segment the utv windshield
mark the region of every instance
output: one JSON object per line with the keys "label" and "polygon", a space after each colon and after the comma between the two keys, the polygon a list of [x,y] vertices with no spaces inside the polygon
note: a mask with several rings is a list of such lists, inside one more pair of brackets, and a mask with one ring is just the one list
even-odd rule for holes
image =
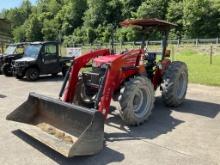
{"label": "utv windshield", "polygon": [[16,46],[14,45],[9,45],[6,50],[5,53],[7,55],[14,54],[15,50],[16,50]]}
{"label": "utv windshield", "polygon": [[30,45],[27,47],[26,48],[24,52],[24,57],[29,57],[36,58],[38,55],[42,46],[40,45]]}

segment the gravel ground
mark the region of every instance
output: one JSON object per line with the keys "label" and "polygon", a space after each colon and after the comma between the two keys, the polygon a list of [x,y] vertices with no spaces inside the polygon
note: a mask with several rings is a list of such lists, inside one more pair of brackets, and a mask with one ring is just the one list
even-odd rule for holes
{"label": "gravel ground", "polygon": [[68,159],[55,152],[47,147],[18,130],[19,124],[5,120],[6,116],[11,112],[19,105],[26,100],[30,91],[57,98],[62,82],[61,76],[56,78],[44,77],[36,82],[19,81],[14,78],[8,78],[0,75],[0,156],[0,164],[7,164],[60,164],[100,165],[111,164],[138,165],[149,164],[161,164],[165,165],[176,164],[208,164],[220,164],[220,108],[220,87],[210,87],[201,85],[191,84],[189,86],[186,102],[181,107],[175,108],[168,108],[163,105],[158,91],[154,110],[152,115],[146,123],[138,127],[130,127],[124,126],[117,112],[117,104],[113,103],[112,105],[115,109],[106,121],[105,128],[105,147],[99,154],[92,156],[76,157]]}

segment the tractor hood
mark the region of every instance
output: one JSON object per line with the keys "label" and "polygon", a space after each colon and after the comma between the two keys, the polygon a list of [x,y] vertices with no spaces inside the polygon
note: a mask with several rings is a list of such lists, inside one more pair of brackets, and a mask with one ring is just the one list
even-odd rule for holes
{"label": "tractor hood", "polygon": [[1,54],[0,57],[0,61],[3,62],[3,61],[8,59],[12,59],[16,56],[12,54],[5,55],[7,54]]}
{"label": "tractor hood", "polygon": [[11,58],[15,57],[15,54],[3,54],[2,57],[5,58]]}
{"label": "tractor hood", "polygon": [[113,61],[119,57],[123,55],[115,54],[115,55],[111,55],[103,56],[98,57],[93,60],[93,66],[95,67],[99,67],[103,64],[109,63],[113,63],[111,62]]}

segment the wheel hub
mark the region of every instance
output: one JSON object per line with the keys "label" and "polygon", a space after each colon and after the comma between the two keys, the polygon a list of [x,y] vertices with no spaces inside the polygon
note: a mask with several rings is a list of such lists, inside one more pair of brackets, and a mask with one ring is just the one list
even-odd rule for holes
{"label": "wheel hub", "polygon": [[147,111],[145,110],[148,109],[149,109],[150,103],[148,99],[150,96],[149,90],[146,91],[148,92],[143,92],[144,90],[140,88],[138,89],[137,89],[134,95],[133,102],[133,107],[135,115],[139,118],[143,117],[144,116],[149,112]]}
{"label": "wheel hub", "polygon": [[142,90],[141,92],[138,88],[138,90],[134,97],[133,103],[134,111],[137,112],[138,112],[143,103],[143,95]]}
{"label": "wheel hub", "polygon": [[32,79],[35,79],[37,76],[37,72],[36,71],[34,72],[30,75]]}
{"label": "wheel hub", "polygon": [[178,98],[181,99],[185,93],[187,85],[186,76],[185,72],[182,72],[180,75],[179,79],[178,80],[176,93]]}

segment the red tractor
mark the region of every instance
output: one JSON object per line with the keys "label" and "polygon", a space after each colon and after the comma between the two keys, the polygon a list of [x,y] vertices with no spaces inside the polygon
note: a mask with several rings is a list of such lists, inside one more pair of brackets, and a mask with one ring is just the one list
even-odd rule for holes
{"label": "red tractor", "polygon": [[[153,108],[155,99],[154,94],[155,90],[160,87],[164,103],[168,106],[178,106],[184,101],[187,89],[188,79],[188,73],[186,64],[182,62],[178,61],[171,62],[167,48],[167,37],[169,31],[175,24],[156,19],[144,19],[140,20],[126,20],[121,23],[122,26],[138,26],[144,31],[151,29],[159,29],[163,35],[163,41],[162,58],[156,63],[156,53],[144,51],[145,41],[143,40],[140,49],[125,51],[119,54],[112,54],[109,49],[93,51],[74,59],[73,63],[64,81],[60,94],[60,100],[51,98],[37,94],[31,93],[27,101],[6,117],[6,119],[24,123],[21,130],[67,157],[79,155],[89,155],[97,153],[103,148],[104,132],[104,122],[109,112],[111,99],[119,101],[121,107],[119,110],[122,120],[127,124],[136,126],[142,123],[149,118]],[[88,67],[90,63],[90,71],[82,71],[82,68]]]}

